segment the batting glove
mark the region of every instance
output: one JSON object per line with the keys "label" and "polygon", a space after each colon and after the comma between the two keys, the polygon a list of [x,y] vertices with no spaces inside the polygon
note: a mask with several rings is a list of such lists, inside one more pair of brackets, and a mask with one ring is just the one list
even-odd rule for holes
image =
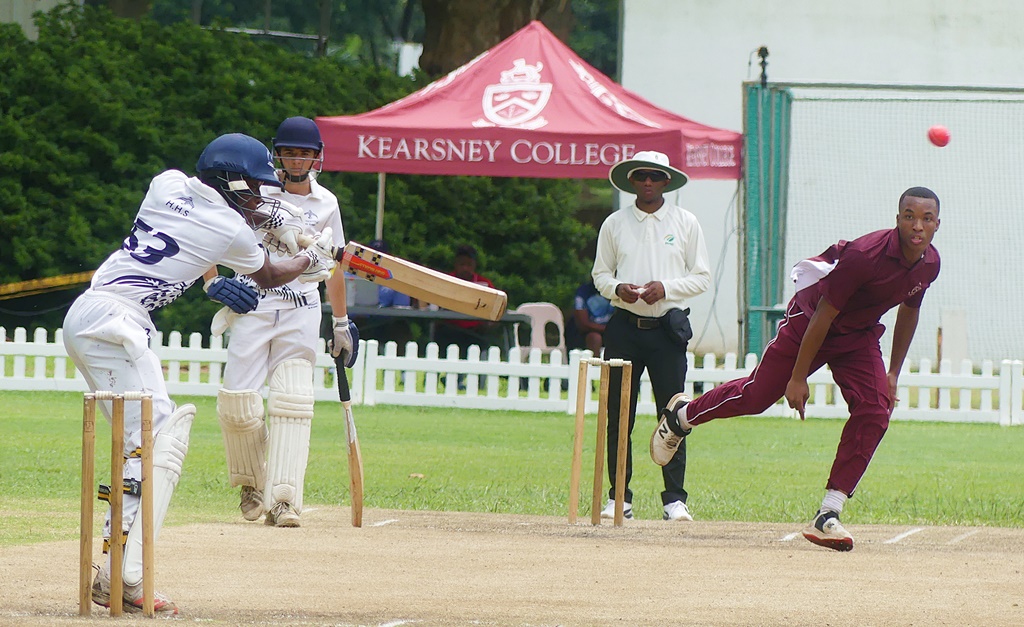
{"label": "batting glove", "polygon": [[336,264],[332,254],[333,248],[333,237],[331,229],[327,227],[322,233],[316,235],[314,243],[299,254],[310,258],[310,266],[298,278],[299,282],[308,283],[322,281],[333,275]]}
{"label": "batting glove", "polygon": [[359,334],[357,326],[346,316],[333,317],[333,338],[330,343],[331,355],[336,358],[341,358],[346,368],[352,368],[358,356],[359,344]]}
{"label": "batting glove", "polygon": [[281,201],[279,206],[275,208],[269,220],[261,229],[264,233],[263,241],[266,248],[271,251],[285,253],[292,255],[297,254],[301,249],[298,243],[298,237],[303,231],[305,227],[301,209],[289,203]]}
{"label": "batting glove", "polygon": [[218,275],[204,284],[204,290],[208,297],[223,304],[239,315],[248,313],[256,309],[259,299],[258,293],[250,286],[236,279]]}

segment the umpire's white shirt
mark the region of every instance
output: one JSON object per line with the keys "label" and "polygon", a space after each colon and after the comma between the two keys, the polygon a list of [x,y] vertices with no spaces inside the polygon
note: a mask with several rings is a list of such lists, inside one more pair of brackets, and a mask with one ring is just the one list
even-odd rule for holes
{"label": "umpire's white shirt", "polygon": [[[645,213],[636,207],[635,203],[611,214],[603,223],[599,232],[595,262],[592,274],[596,287],[614,306],[644,317],[660,317],[672,308],[685,309],[689,299],[706,291],[710,286],[710,269],[703,232],[696,218],[691,212],[665,202],[661,208],[652,214]],[[627,303],[614,294],[616,286],[621,283],[628,283],[642,286],[651,281],[661,281],[665,289],[665,298],[651,305],[640,299],[633,303]]]}

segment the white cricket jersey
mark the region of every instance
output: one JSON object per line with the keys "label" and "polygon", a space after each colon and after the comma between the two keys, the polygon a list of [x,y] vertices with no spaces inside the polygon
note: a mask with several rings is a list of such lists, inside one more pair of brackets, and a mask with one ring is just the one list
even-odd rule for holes
{"label": "white cricket jersey", "polygon": [[230,207],[217,191],[177,170],[167,170],[153,179],[136,217],[131,231],[119,250],[110,255],[93,275],[91,286],[93,290],[113,293],[138,303],[151,312],[172,302],[208,270],[219,263],[239,273],[250,273],[259,270],[265,262],[265,254],[255,234],[240,215]]}
{"label": "white cricket jersey", "polygon": [[[708,256],[702,230],[696,218],[691,212],[666,202],[655,212],[649,215],[637,208],[635,203],[611,214],[602,225],[599,232],[595,262],[592,274],[596,287],[615,307],[625,309],[639,316],[660,317],[673,308],[683,309],[687,307],[687,300],[704,292],[710,287],[711,279]],[[642,286],[651,281],[660,281],[665,289],[665,298],[653,304],[647,304],[641,298],[634,303],[626,303],[614,294],[618,283],[628,283]]]}
{"label": "white cricket jersey", "polygon": [[[305,233],[310,235],[321,232],[327,227],[331,228],[335,245],[342,249],[346,244],[338,201],[335,195],[312,179],[310,195],[297,195],[272,187],[261,187],[261,194],[284,201],[301,210],[306,228]],[[283,286],[267,289],[259,288],[248,276],[236,277],[254,288],[260,297],[257,311],[269,311],[304,307],[320,303],[319,283],[302,283],[296,279]],[[270,252],[271,258],[276,263],[292,258],[287,254]]]}

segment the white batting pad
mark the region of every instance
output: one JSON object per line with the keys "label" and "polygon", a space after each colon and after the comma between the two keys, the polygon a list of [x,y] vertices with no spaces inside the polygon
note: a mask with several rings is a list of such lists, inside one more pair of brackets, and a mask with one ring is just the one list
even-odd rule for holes
{"label": "white batting pad", "polygon": [[[173,492],[180,478],[183,462],[188,450],[189,436],[196,410],[195,405],[187,404],[176,409],[168,419],[165,428],[155,435],[153,450],[153,482],[154,544],[159,535]],[[142,579],[142,516],[136,515],[128,534],[124,555],[123,580],[127,585],[138,585]]]}
{"label": "white batting pad", "polygon": [[266,481],[266,452],[269,435],[264,419],[263,397],[254,390],[232,390],[222,389],[218,391],[217,410],[225,448],[231,487],[250,486],[261,490]]}
{"label": "white batting pad", "polygon": [[308,458],[311,426],[314,410],[314,398],[311,362],[300,359],[282,361],[271,375],[267,407],[270,442],[267,464],[267,482],[263,497],[268,500],[265,509],[269,511],[277,502],[288,502],[301,514],[304,477]]}

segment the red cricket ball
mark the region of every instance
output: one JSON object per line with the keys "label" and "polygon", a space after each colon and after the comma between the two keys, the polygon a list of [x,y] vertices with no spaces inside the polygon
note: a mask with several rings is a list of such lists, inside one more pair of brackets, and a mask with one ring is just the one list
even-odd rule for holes
{"label": "red cricket ball", "polygon": [[939,125],[933,125],[928,131],[928,137],[932,144],[938,147],[944,147],[950,142],[950,132],[945,126]]}

